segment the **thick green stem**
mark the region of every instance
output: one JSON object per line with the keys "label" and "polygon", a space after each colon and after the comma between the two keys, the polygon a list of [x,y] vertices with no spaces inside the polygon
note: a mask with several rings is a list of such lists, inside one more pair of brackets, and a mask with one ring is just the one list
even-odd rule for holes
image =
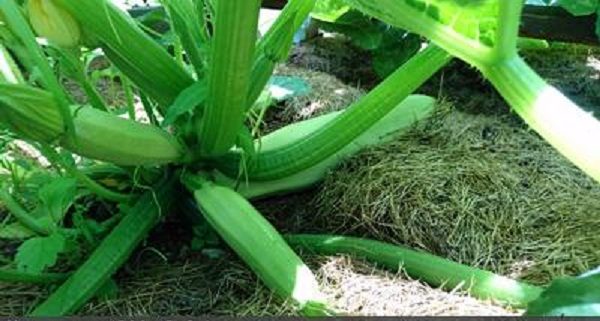
{"label": "thick green stem", "polygon": [[268,82],[277,63],[281,62],[287,58],[290,49],[292,45],[294,35],[308,16],[315,4],[315,0],[291,0],[286,5],[277,19],[257,45],[255,61],[253,67],[248,99],[248,109],[258,99],[262,91]]}
{"label": "thick green stem", "polygon": [[126,194],[115,192],[101,185],[89,177],[78,169],[75,164],[72,164],[67,161],[64,161],[52,147],[46,145],[42,145],[41,150],[46,157],[51,160],[54,165],[61,165],[68,173],[70,175],[74,177],[96,195],[107,200],[119,203],[125,203],[131,200],[131,196]]}
{"label": "thick green stem", "polygon": [[499,11],[498,24],[499,22],[494,53],[495,57],[498,61],[509,59],[517,55],[517,44],[519,31],[519,27],[522,10],[524,4],[522,0],[504,0],[499,2]]}
{"label": "thick green stem", "polygon": [[376,241],[350,237],[323,235],[290,235],[285,238],[291,246],[323,255],[350,254],[358,256],[386,267],[394,271],[402,268],[412,277],[426,282],[437,287],[442,287],[447,290],[454,290],[458,288],[468,291],[472,295],[481,299],[492,299],[517,308],[524,307],[539,296],[543,292],[541,288],[500,276],[490,272],[457,263],[429,254]]}
{"label": "thick green stem", "polygon": [[562,154],[598,182],[600,182],[600,122],[591,113],[587,113],[553,87],[548,84],[520,57],[515,57],[500,64],[481,70],[508,102],[516,113],[534,130]]}
{"label": "thick green stem", "polygon": [[41,224],[24,209],[8,192],[5,188],[0,188],[0,200],[13,216],[24,226],[37,234],[42,235],[48,235],[50,232],[46,227]]}
{"label": "thick green stem", "polygon": [[196,115],[198,139],[200,143],[200,154],[207,157],[219,156],[227,153],[234,144],[245,119],[247,106],[247,97],[244,93],[248,92],[258,26],[258,18],[261,2],[257,0],[230,0],[226,1],[218,1],[216,5],[216,17],[215,30],[211,47],[211,65],[208,72],[208,99],[202,115]]}
{"label": "thick green stem", "polygon": [[85,92],[91,106],[102,111],[108,111],[107,105],[95,87],[91,83],[86,73],[85,67],[80,59],[81,54],[79,48],[71,49],[65,49],[56,47],[58,48],[53,48],[60,59],[60,63],[62,63],[63,71],[66,75],[75,79],[82,87]]}
{"label": "thick green stem", "polygon": [[[259,153],[255,161],[248,170],[248,179],[258,181],[272,180],[289,176],[311,167],[336,153],[362,134],[390,112],[451,59],[447,53],[435,46],[431,46],[415,56],[362,99],[351,106],[343,113],[334,120],[309,135],[302,141]],[[240,154],[230,153],[217,166],[225,173],[234,177],[239,167]]]}
{"label": "thick green stem", "polygon": [[53,0],[68,11],[79,23],[85,35],[92,36],[101,43],[102,48],[113,63],[131,80],[147,94],[158,102],[163,109],[171,105],[181,91],[190,86],[193,81],[192,77],[182,68],[173,59],[159,44],[141,30],[134,20],[118,9],[109,0],[89,0],[83,1],[61,0]]}
{"label": "thick green stem", "polygon": [[203,13],[204,5],[203,1],[183,0],[175,1],[162,1],[164,7],[166,8],[170,18],[173,29],[177,34],[190,62],[196,71],[197,79],[203,78],[206,61],[206,57],[203,57],[203,48],[207,45],[209,38],[205,26],[206,24]]}
{"label": "thick green stem", "polygon": [[[411,95],[399,104],[393,110],[345,147],[323,161],[307,169],[282,179],[258,182],[254,181],[240,182],[218,172],[214,173],[216,179],[220,184],[230,186],[247,198],[257,198],[293,192],[309,187],[323,179],[328,173],[346,159],[364,149],[395,140],[398,136],[412,128],[414,124],[426,118],[435,110],[436,102],[434,98],[418,95]],[[286,126],[268,135],[261,137],[260,145],[263,150],[267,150],[290,144],[299,143],[312,133],[335,119],[342,111],[338,111]]]}
{"label": "thick green stem", "polygon": [[[351,6],[388,24],[404,29],[408,30],[426,37],[454,56],[475,65],[486,65],[494,61],[494,57],[492,48],[486,46],[476,40],[466,37],[449,26],[441,23],[435,19],[436,7],[428,7],[427,1],[393,0],[346,0]],[[460,21],[460,16],[457,16],[457,21]]]}
{"label": "thick green stem", "polygon": [[40,285],[58,283],[65,280],[68,276],[68,274],[58,273],[45,273],[39,274],[29,273],[18,271],[0,269],[0,282],[10,282],[32,284],[42,284]]}

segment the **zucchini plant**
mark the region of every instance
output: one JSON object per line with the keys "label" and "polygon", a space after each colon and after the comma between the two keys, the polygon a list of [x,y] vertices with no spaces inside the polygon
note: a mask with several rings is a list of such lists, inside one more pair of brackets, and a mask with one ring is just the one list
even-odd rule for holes
{"label": "zucchini plant", "polygon": [[[88,259],[68,274],[1,270],[0,279],[38,283],[58,282],[61,286],[30,313],[39,317],[75,314],[112,276],[133,250],[178,200],[194,199],[203,218],[272,290],[297,304],[298,311],[309,316],[331,315],[314,275],[271,224],[254,209],[247,199],[295,191],[312,185],[345,158],[364,148],[390,139],[431,113],[435,105],[433,98],[411,94],[455,56],[482,70],[529,125],[589,175],[600,181],[600,127],[599,123],[546,83],[519,57],[515,46],[522,1],[478,0],[385,0],[379,1],[347,0],[350,5],[387,23],[429,38],[432,42],[392,73],[372,91],[343,111],[287,126],[264,137],[257,137],[247,123],[249,113],[268,83],[276,65],[286,59],[295,33],[313,9],[315,0],[290,0],[267,34],[257,39],[260,0],[191,0],[163,1],[175,37],[173,53],[166,50],[136,21],[107,0],[0,0],[0,38],[2,42],[0,89],[0,121],[18,137],[36,146],[59,172],[105,202],[122,206],[106,236],[97,244]],[[434,284],[470,284],[477,290],[472,294],[523,305],[532,300],[541,290],[447,261],[353,239],[338,239],[332,248],[321,246],[329,242],[299,237],[288,239],[325,253],[350,248],[374,248],[362,252],[384,261],[389,266],[404,264],[411,274]],[[89,104],[77,104],[54,71],[57,62],[67,62],[85,88],[90,88],[82,54],[84,50],[101,50],[127,81],[138,92],[151,123],[138,123],[132,106],[128,117],[121,117],[98,99]],[[0,196],[18,224],[27,224],[34,233],[50,236],[69,232],[58,222],[49,230],[18,201],[18,187],[5,185]],[[125,187],[118,189],[107,181],[115,175]],[[514,290],[498,291],[503,286],[513,286]],[[441,263],[446,269],[434,268]]]}
{"label": "zucchini plant", "polygon": [[479,69],[492,83],[520,117],[534,130],[566,157],[600,183],[600,141],[594,138],[600,134],[600,122],[590,114],[586,113],[556,89],[548,84],[518,55],[517,44],[520,16],[524,2],[520,0],[510,1],[483,0],[479,1],[408,0],[400,1],[389,0],[374,2],[359,0],[346,0],[350,5],[391,25],[403,28],[426,37],[446,51]]}

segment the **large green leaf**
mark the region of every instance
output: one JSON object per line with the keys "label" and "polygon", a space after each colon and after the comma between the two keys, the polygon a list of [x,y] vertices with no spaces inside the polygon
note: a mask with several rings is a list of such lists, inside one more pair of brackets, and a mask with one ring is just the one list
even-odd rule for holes
{"label": "large green leaf", "polygon": [[389,27],[386,25],[380,22],[370,18],[357,11],[353,10],[339,17],[334,21],[320,21],[318,26],[322,29],[331,32],[339,33],[348,36],[353,44],[365,50],[373,50],[379,48],[383,41],[384,35]]}
{"label": "large green leaf", "polygon": [[[450,28],[467,37],[476,40],[482,40],[488,43],[489,34],[494,32],[497,26],[498,4],[498,0],[389,0],[377,1],[382,5],[368,5],[366,0],[349,0],[348,2],[353,4],[360,8],[367,8],[366,12],[373,11],[379,13],[379,15],[390,18],[396,22],[399,17],[392,17],[398,10],[405,10],[404,15],[412,15],[432,24],[430,28]],[[406,23],[406,27],[412,27],[413,24],[417,29],[428,28],[419,24]],[[382,9],[389,3],[390,10],[386,12]]]}
{"label": "large green leaf", "polygon": [[373,69],[382,80],[386,78],[418,52],[421,47],[422,42],[419,36],[394,28],[385,33],[383,36],[381,45],[377,49],[373,51]]}
{"label": "large green leaf", "polygon": [[495,44],[496,32],[499,26],[498,20],[499,6],[499,1],[495,0],[380,0],[376,1],[364,0],[346,0],[351,6],[390,25],[404,29],[425,36],[453,55],[474,64],[483,65],[494,58],[492,48]]}

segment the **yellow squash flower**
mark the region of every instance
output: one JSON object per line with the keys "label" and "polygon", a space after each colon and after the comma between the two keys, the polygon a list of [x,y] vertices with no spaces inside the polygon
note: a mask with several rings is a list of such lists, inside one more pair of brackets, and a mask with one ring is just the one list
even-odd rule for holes
{"label": "yellow squash flower", "polygon": [[80,43],[81,31],[78,23],[67,11],[56,4],[54,0],[28,0],[27,6],[30,22],[33,28],[38,35],[47,39],[52,43],[62,47],[72,47],[76,46]]}

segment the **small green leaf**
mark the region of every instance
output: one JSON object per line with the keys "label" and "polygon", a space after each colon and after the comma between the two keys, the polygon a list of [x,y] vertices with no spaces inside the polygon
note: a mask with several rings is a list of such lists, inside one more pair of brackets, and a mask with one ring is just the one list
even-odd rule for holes
{"label": "small green leaf", "polygon": [[181,116],[187,113],[191,113],[196,107],[204,103],[207,97],[207,89],[205,83],[201,82],[195,82],[194,84],[182,91],[173,104],[168,108],[162,125],[167,126],[171,125],[177,121]]}
{"label": "small green leaf", "polygon": [[553,281],[546,291],[544,291],[538,299],[530,303],[526,315],[529,316],[600,316],[600,274],[592,274],[588,276],[580,278],[564,278]]}
{"label": "small green leaf", "polygon": [[220,243],[220,239],[218,235],[202,217],[202,221],[195,225],[194,225],[192,229],[193,233],[193,237],[190,245],[192,250],[197,251],[201,251],[205,249],[209,246],[218,246]]}
{"label": "small green leaf", "polygon": [[386,31],[390,27],[365,15],[358,11],[350,11],[339,17],[335,22],[320,22],[319,27],[324,30],[345,35],[350,38],[351,41],[354,45],[366,50],[374,50],[381,46]]}
{"label": "small green leaf", "polygon": [[414,34],[408,33],[402,30],[393,28],[387,31],[384,35],[382,45],[373,52],[373,67],[378,76],[382,79],[386,78],[406,62],[420,50],[421,46],[421,41],[420,37]]}
{"label": "small green leaf", "polygon": [[62,177],[56,179],[45,185],[41,188],[38,194],[40,201],[40,203],[37,210],[41,210],[44,215],[52,218],[54,222],[60,222],[73,203],[76,197],[77,187],[77,183],[75,179],[71,178]]}
{"label": "small green leaf", "polygon": [[318,0],[310,16],[321,21],[330,22],[334,22],[346,13],[352,9],[347,5],[344,0]]}
{"label": "small green leaf", "polygon": [[52,266],[57,263],[58,255],[65,250],[66,241],[63,235],[56,233],[46,237],[38,237],[27,240],[18,248],[15,258],[18,270],[30,273],[41,273],[47,268]]}
{"label": "small green leaf", "polygon": [[558,2],[560,6],[561,6],[571,13],[572,15],[579,16],[586,15],[590,15],[596,12],[599,8],[600,0],[559,0]]}
{"label": "small green leaf", "polygon": [[[38,234],[18,222],[16,222],[11,224],[6,225],[0,228],[0,239],[24,240],[33,237]],[[54,225],[52,219],[48,216],[35,218],[39,225],[46,227],[48,229]]]}
{"label": "small green leaf", "polygon": [[115,280],[111,278],[103,284],[100,288],[96,293],[95,297],[99,300],[102,301],[106,301],[113,300],[117,298],[119,293],[119,289],[118,285]]}

